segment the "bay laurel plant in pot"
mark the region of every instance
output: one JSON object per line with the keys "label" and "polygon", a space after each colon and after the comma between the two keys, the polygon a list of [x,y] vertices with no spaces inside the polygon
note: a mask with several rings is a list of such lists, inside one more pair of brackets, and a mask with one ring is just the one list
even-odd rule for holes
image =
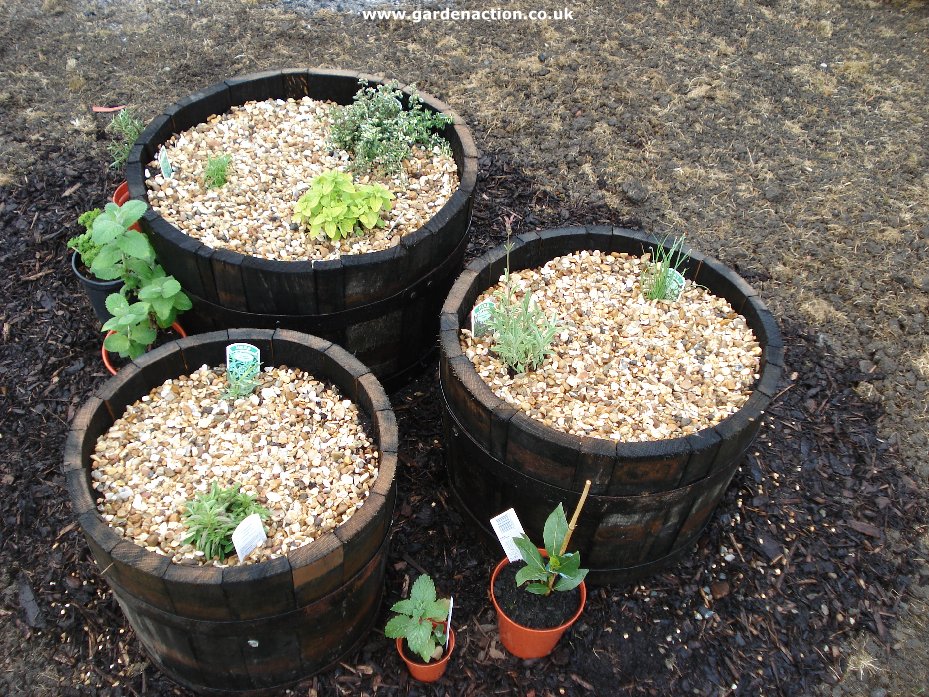
{"label": "bay laurel plant in pot", "polygon": [[147,204],[141,201],[129,200],[121,206],[110,202],[94,220],[90,232],[90,241],[98,247],[89,270],[101,280],[120,280],[124,283],[121,289],[108,295],[105,304],[112,317],[105,322],[102,328],[106,334],[102,349],[103,361],[110,373],[116,374],[109,353],[115,353],[124,358],[138,358],[155,341],[158,329],[173,328],[184,337],[184,331],[176,322],[178,313],[191,308],[191,302],[176,279],[166,273],[157,261],[154,249],[144,234],[132,228],[145,212]]}
{"label": "bay laurel plant in pot", "polygon": [[590,486],[589,480],[569,526],[561,502],[547,518],[543,533],[544,547],[537,547],[525,534],[512,538],[522,557],[522,562],[511,563],[505,556],[495,568],[490,581],[490,597],[497,614],[501,642],[512,655],[525,659],[544,657],[551,653],[566,630],[577,621],[586,603],[587,592],[584,580],[589,570],[580,567],[580,553],[567,551],[570,538]]}
{"label": "bay laurel plant in pot", "polygon": [[388,621],[384,631],[386,637],[395,639],[397,650],[412,676],[421,682],[435,682],[444,674],[455,645],[455,634],[448,621],[451,602],[449,598],[437,598],[435,584],[427,573],[417,578],[411,589],[410,597],[394,604],[391,609],[396,614]]}

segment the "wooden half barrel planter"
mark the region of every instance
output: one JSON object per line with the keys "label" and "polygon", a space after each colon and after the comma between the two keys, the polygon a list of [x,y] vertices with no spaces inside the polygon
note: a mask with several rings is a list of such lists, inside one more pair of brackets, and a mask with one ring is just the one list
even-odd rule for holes
{"label": "wooden half barrel planter", "polygon": [[[684,437],[642,442],[624,442],[565,434],[534,420],[496,396],[460,349],[460,328],[469,326],[469,313],[480,293],[497,283],[506,265],[506,253],[500,246],[470,263],[453,287],[443,309],[440,324],[440,365],[446,461],[452,492],[457,505],[497,549],[488,520],[513,506],[531,539],[540,539],[546,516],[561,501],[569,511],[576,505],[587,478],[593,485],[572,539],[593,584],[620,583],[641,579],[675,563],[692,548],[722,496],[760,426],[761,417],[774,395],[783,367],[783,344],[775,320],[750,285],[716,260],[691,250],[685,277],[727,300],[746,320],[762,349],[759,378],[742,408],[714,426]],[[660,243],[649,234],[620,228],[597,226],[532,232],[516,236],[510,258],[511,271],[536,268],[555,257],[582,250],[628,253],[637,256]]]}
{"label": "wooden half barrel planter", "polygon": [[[206,694],[279,694],[279,689],[331,666],[360,646],[376,619],[382,598],[391,519],[396,493],[397,428],[387,395],[372,373],[346,351],[328,341],[289,330],[234,330],[213,332],[178,340],[157,348],[131,363],[87,401],[76,417],[66,443],[63,468],[74,511],[101,572],[154,664],[180,684]],[[286,556],[249,565],[220,567],[178,564],[118,535],[100,516],[90,478],[90,459],[98,439],[128,407],[163,381],[193,372],[203,364],[220,365],[225,361],[225,346],[241,340],[260,347],[264,364],[296,367],[333,383],[371,419],[380,453],[379,473],[365,502],[347,521],[308,545],[289,551]]]}
{"label": "wooden half barrel planter", "polygon": [[[403,236],[399,245],[377,252],[342,256],[333,260],[280,261],[260,258],[228,250],[210,248],[178,229],[153,210],[147,212],[142,222],[167,272],[176,277],[195,304],[187,322],[193,331],[238,327],[285,328],[312,333],[343,346],[363,362],[387,386],[399,385],[417,371],[436,344],[438,312],[461,266],[467,242],[477,170],[477,150],[468,128],[449,106],[421,92],[424,108],[452,116],[455,122],[439,132],[449,143],[460,180],[459,188],[421,229]],[[308,97],[349,105],[363,78],[373,85],[385,82],[382,78],[349,71],[295,69],[252,74],[221,82],[179,101],[153,120],[137,142],[126,165],[130,196],[148,201],[144,170],[169,138],[248,101]]]}

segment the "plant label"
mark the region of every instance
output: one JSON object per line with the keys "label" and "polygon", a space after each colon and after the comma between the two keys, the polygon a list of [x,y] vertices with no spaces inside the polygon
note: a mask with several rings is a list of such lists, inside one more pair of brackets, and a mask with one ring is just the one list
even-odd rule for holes
{"label": "plant label", "polygon": [[166,179],[171,179],[173,176],[174,170],[169,160],[166,148],[162,146],[159,152],[158,160],[162,175]]}
{"label": "plant label", "polygon": [[446,631],[445,650],[447,651],[450,640],[452,615],[454,606],[454,598],[450,596],[449,601],[449,610],[447,619],[446,624]]}
{"label": "plant label", "polygon": [[495,517],[490,520],[491,525],[499,540],[507,557],[511,563],[522,560],[521,554],[512,539],[524,534],[524,530],[514,509],[511,508]]}
{"label": "plant label", "polygon": [[227,378],[231,385],[254,379],[260,371],[260,349],[253,345],[245,343],[236,343],[226,346],[226,360]]}
{"label": "plant label", "polygon": [[267,540],[267,537],[259,514],[256,513],[248,516],[237,526],[232,535],[232,540],[240,563],[242,563],[247,556]]}
{"label": "plant label", "polygon": [[472,335],[476,337],[482,336],[486,334],[490,331],[489,322],[493,308],[495,307],[495,303],[491,300],[485,300],[477,305],[472,309],[470,318]]}

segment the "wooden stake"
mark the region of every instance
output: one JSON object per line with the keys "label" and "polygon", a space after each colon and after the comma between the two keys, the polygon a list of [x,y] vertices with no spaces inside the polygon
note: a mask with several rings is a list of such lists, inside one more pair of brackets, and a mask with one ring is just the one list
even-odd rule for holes
{"label": "wooden stake", "polygon": [[[559,552],[559,556],[563,555],[566,551],[577,522],[579,516],[588,495],[591,484],[591,480],[587,479],[582,494],[573,514],[568,527],[568,531],[564,539],[563,543]],[[548,586],[548,591],[545,595],[551,595],[556,577],[554,574],[549,577]]]}

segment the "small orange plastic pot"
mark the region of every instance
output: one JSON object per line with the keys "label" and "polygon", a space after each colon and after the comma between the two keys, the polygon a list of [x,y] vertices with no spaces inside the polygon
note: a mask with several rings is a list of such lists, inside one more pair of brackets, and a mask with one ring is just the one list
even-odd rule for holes
{"label": "small orange plastic pot", "polygon": [[[117,375],[117,370],[110,360],[109,353],[103,344],[101,347],[101,354],[103,362],[106,368],[111,375]],[[187,336],[186,332],[180,324],[175,321],[172,325],[172,329],[183,338]],[[104,341],[115,332],[111,330],[107,332]]]}
{"label": "small orange plastic pot", "polygon": [[[129,190],[127,181],[122,181],[117,187],[111,200],[118,205],[121,206],[130,199]],[[130,229],[142,232],[139,224],[135,223],[130,228]]]}
{"label": "small orange plastic pot", "polygon": [[[551,653],[566,630],[577,621],[583,610],[586,603],[587,594],[585,581],[579,585],[581,599],[576,613],[561,625],[547,629],[535,629],[523,626],[507,616],[496,601],[493,590],[495,581],[499,573],[510,562],[505,556],[494,570],[490,582],[490,597],[496,611],[501,642],[506,649],[516,657],[527,659],[544,657]],[[544,549],[539,549],[544,557],[548,557]]]}
{"label": "small orange plastic pot", "polygon": [[454,629],[449,628],[450,635],[448,648],[444,655],[440,660],[427,663],[423,663],[418,660],[407,655],[403,647],[403,638],[396,638],[396,644],[397,650],[400,656],[406,664],[410,674],[415,679],[422,682],[434,682],[438,680],[443,676],[455,646],[455,634]]}

